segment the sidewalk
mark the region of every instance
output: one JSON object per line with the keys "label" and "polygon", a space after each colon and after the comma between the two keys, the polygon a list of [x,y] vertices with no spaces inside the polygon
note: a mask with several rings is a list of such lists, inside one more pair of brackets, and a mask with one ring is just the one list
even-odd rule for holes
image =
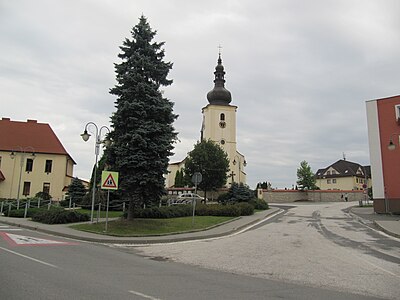
{"label": "sidewalk", "polygon": [[[0,223],[6,224],[28,229],[35,230],[46,233],[78,240],[102,243],[131,244],[146,244],[163,243],[192,240],[198,240],[223,236],[235,233],[245,229],[269,217],[277,215],[282,211],[278,208],[273,207],[270,209],[262,212],[258,212],[251,216],[243,216],[218,226],[213,227],[207,230],[190,232],[178,234],[140,237],[117,237],[86,232],[73,229],[68,226],[71,224],[63,224],[51,225],[34,222],[29,219],[17,218],[12,218],[0,216]],[[386,233],[395,237],[400,238],[400,215],[391,215],[375,214],[372,207],[361,207],[355,206],[350,208],[350,213],[360,221],[369,226],[372,226]]]}
{"label": "sidewalk", "polygon": [[375,225],[376,228],[390,235],[395,237],[400,238],[400,215],[378,214],[374,213],[373,207],[361,207],[355,206],[350,209],[350,213],[358,217],[360,221],[367,225]]}
{"label": "sidewalk", "polygon": [[[76,230],[69,227],[72,224],[57,224],[51,225],[34,222],[29,219],[4,217],[5,216],[0,216],[0,223],[6,224],[28,229],[35,230],[46,233],[78,240],[101,243],[132,244],[145,244],[164,243],[191,240],[197,240],[223,236],[238,232],[269,217],[279,214],[281,210],[277,208],[271,208],[269,210],[258,212],[251,216],[243,216],[217,226],[211,228],[207,230],[190,232],[178,234],[140,237],[120,237],[98,234]],[[104,219],[100,221],[106,221]]]}

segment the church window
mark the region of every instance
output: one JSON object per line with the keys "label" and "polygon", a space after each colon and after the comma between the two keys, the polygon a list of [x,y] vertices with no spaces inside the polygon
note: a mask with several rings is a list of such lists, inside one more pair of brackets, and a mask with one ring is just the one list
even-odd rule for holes
{"label": "church window", "polygon": [[222,113],[220,115],[220,121],[225,121],[225,115],[226,114]]}
{"label": "church window", "polygon": [[223,139],[219,142],[223,145],[225,144],[225,140]]}
{"label": "church window", "polygon": [[219,124],[219,125],[221,128],[225,128],[226,127],[226,123],[223,121],[222,120]]}

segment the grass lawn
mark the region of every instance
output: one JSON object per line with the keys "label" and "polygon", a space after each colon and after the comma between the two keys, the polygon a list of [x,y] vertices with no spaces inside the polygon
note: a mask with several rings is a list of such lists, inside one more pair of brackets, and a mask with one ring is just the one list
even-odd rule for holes
{"label": "grass lawn", "polygon": [[[123,213],[122,211],[109,211],[108,213],[108,217],[111,218],[120,217],[124,214]],[[91,210],[87,209],[76,209],[77,212],[84,213],[88,214],[90,217],[91,213]],[[101,211],[100,214],[100,218],[106,218],[106,211]],[[94,218],[97,218],[98,209],[97,211],[95,208],[94,214]]]}
{"label": "grass lawn", "polygon": [[[195,216],[194,226],[192,226],[192,217],[185,217],[165,219],[134,219],[133,221],[119,220],[108,222],[108,235],[119,236],[134,236],[157,235],[176,233],[180,233],[193,230],[200,230],[234,219],[233,217],[200,216]],[[104,234],[105,225],[104,221],[103,223],[83,224],[72,225],[71,228],[79,230],[97,233]]]}

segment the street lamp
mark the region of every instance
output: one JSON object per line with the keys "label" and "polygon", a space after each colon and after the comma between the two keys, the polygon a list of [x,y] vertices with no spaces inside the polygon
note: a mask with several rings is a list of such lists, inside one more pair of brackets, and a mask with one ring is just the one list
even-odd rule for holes
{"label": "street lamp", "polygon": [[[35,151],[33,147],[29,146],[28,146],[24,148],[20,146],[19,146],[15,148],[17,149],[12,149],[12,151],[10,154],[11,159],[14,159],[16,156],[16,152],[21,154],[20,163],[20,169],[18,186],[17,197],[17,209],[19,209],[20,201],[20,191],[22,174],[22,170],[25,158],[25,156],[27,153],[31,153],[32,159],[32,160],[35,159]],[[14,150],[19,150],[17,151]]]}
{"label": "street lamp", "polygon": [[400,144],[400,133],[393,133],[390,138],[389,145],[387,146],[390,151],[392,151],[396,149],[396,146],[393,141],[393,136],[398,135],[399,139],[399,146]]}
{"label": "street lamp", "polygon": [[[238,180],[240,184],[241,180],[240,182],[241,167],[242,161],[241,162],[241,157],[237,155],[235,155],[234,158],[233,163],[232,161],[233,165],[236,165],[237,161],[236,163],[236,158],[238,158],[239,166],[238,164],[239,173]],[[247,163],[245,159],[244,158],[243,164],[244,168],[247,164]]]}
{"label": "street lamp", "polygon": [[107,129],[108,133],[110,133],[110,129],[106,126],[101,126],[99,129],[96,124],[92,122],[88,122],[85,126],[84,132],[81,135],[82,139],[86,142],[88,141],[91,135],[88,132],[88,128],[91,124],[95,129],[95,162],[93,178],[92,195],[91,219],[91,223],[93,223],[95,198],[96,180],[97,165],[100,145],[103,143],[107,146],[111,145],[111,141],[107,138],[106,139],[102,141],[101,139],[102,131]]}

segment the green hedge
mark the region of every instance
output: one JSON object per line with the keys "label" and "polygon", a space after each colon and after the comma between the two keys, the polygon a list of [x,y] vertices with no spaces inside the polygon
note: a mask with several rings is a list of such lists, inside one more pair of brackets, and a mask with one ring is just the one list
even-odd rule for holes
{"label": "green hedge", "polygon": [[49,210],[47,211],[40,211],[36,213],[32,216],[32,220],[35,221],[48,224],[62,224],[80,222],[91,220],[88,214],[83,214],[76,211],[58,210]]}
{"label": "green hedge", "polygon": [[[203,204],[196,205],[196,210],[195,215],[200,216],[224,216],[237,217],[243,215],[252,215],[254,212],[254,206],[250,204],[246,203],[236,203],[238,204],[229,205],[213,204],[209,205]],[[162,218],[173,218],[180,217],[191,216],[193,212],[192,209],[193,209],[191,205],[176,205],[172,206],[157,207],[142,209],[135,210],[134,215],[135,218],[151,218],[155,219]],[[124,217],[126,218],[128,212],[124,212]]]}

